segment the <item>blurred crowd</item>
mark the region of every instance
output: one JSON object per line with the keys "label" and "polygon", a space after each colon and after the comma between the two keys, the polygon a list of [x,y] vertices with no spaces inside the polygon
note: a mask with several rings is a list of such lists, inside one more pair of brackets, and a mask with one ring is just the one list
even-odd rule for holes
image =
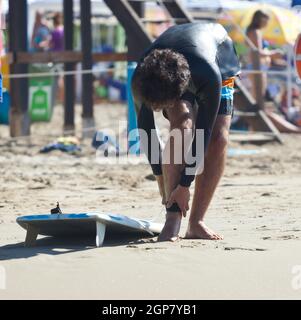
{"label": "blurred crowd", "polygon": [[32,51],[36,52],[49,51],[62,51],[64,48],[64,28],[62,18],[62,14],[59,12],[54,13],[51,18],[52,22],[50,26],[46,20],[42,12],[38,11],[36,13],[35,19],[31,41],[31,47]]}
{"label": "blurred crowd", "polygon": [[[264,31],[270,23],[270,17],[268,13],[262,10],[257,10],[253,15],[252,19],[246,30],[246,36],[258,50],[260,57],[260,67],[263,72],[261,76],[262,78],[262,93],[266,100],[274,103],[276,110],[266,110],[270,118],[281,131],[288,132],[301,132],[301,91],[299,86],[295,84],[291,93],[292,97],[292,104],[288,106],[286,83],[286,78],[284,75],[284,83],[276,85],[269,80],[271,80],[265,72],[269,70],[286,70],[288,64],[292,63],[282,49],[272,47],[268,41],[264,37]],[[46,18],[42,11],[38,11],[35,16],[35,20],[31,40],[31,50],[35,52],[54,51],[60,51],[64,50],[64,29],[62,15],[59,11]],[[245,67],[250,70],[256,69],[253,63],[250,44],[246,43],[250,50]],[[251,84],[250,89],[255,97],[255,77],[251,73],[248,77]],[[98,88],[104,89],[108,86],[107,79],[100,80]],[[109,81],[113,77],[109,76]],[[59,87],[64,86],[61,83]]]}

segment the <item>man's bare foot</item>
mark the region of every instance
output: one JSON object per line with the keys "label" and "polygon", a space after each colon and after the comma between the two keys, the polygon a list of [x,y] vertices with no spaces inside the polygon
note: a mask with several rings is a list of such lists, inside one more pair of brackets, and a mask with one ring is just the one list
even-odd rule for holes
{"label": "man's bare foot", "polygon": [[207,227],[205,223],[201,221],[200,221],[193,224],[189,223],[191,224],[189,225],[185,236],[186,239],[197,239],[216,240],[223,240],[223,236],[220,235],[214,232],[214,231]]}
{"label": "man's bare foot", "polygon": [[178,240],[179,238],[179,233],[181,224],[182,214],[180,213],[172,212],[168,212],[166,215],[166,219],[165,224],[158,238],[159,243],[160,242],[165,241],[170,241],[174,242]]}

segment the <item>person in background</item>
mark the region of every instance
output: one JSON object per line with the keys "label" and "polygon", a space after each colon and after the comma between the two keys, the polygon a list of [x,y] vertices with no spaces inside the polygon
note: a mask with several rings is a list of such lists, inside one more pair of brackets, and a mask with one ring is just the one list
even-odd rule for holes
{"label": "person in background", "polygon": [[54,28],[51,33],[51,38],[50,47],[52,51],[63,51],[64,49],[64,27],[62,21],[62,17],[61,13],[58,12],[54,14],[53,20],[53,24]]}
{"label": "person in background", "polygon": [[[50,50],[54,52],[59,52],[64,50],[64,28],[62,20],[62,15],[60,12],[56,12],[53,17],[53,28],[51,32]],[[57,76],[55,80],[55,87],[54,92],[56,93],[56,97],[58,102],[63,102],[64,98],[64,84],[63,77],[61,76]],[[56,64],[54,68],[58,71],[63,71],[64,68],[62,64]]]}
{"label": "person in background", "polygon": [[288,107],[287,100],[287,90],[284,91],[282,97],[281,102],[281,106],[280,110],[283,115],[284,115],[286,120],[299,128],[300,133],[301,131],[301,92],[297,85],[294,85],[292,89],[292,105]]}
{"label": "person in background", "polygon": [[51,35],[50,31],[43,18],[43,14],[39,11],[36,12],[35,20],[32,37],[31,42],[31,46],[33,50],[39,52],[46,51],[48,50],[50,45]]}
{"label": "person in background", "polygon": [[[283,66],[284,64],[283,54],[281,50],[272,50],[268,49],[267,44],[262,35],[262,31],[268,24],[270,18],[268,14],[261,10],[257,10],[254,14],[251,22],[247,29],[246,34],[258,50],[260,55],[261,70],[264,71],[268,70],[273,62]],[[301,129],[297,125],[293,123],[288,121],[279,114],[273,111],[265,110],[267,115],[279,131],[285,133],[301,133]],[[269,98],[269,94],[267,91],[267,73],[261,73],[262,81],[262,93],[267,100]],[[253,75],[249,75],[252,83],[253,94],[255,98],[255,78]],[[252,56],[250,51],[250,58],[251,64],[249,65],[250,69],[254,69],[252,65]]]}
{"label": "person in background", "polygon": [[[282,51],[277,49],[275,50],[269,50],[267,47],[262,35],[262,31],[268,24],[270,18],[268,14],[261,10],[257,10],[254,14],[252,20],[250,24],[247,28],[246,34],[258,50],[260,55],[261,70],[264,71],[269,70],[272,60],[282,59],[283,55]],[[262,88],[264,97],[266,95],[267,83],[267,74],[263,72],[262,76],[263,88]],[[247,66],[251,69],[254,69],[252,61],[252,56],[250,51],[250,61],[251,63]],[[252,74],[251,77],[252,84],[254,81],[254,76]],[[253,84],[253,89],[255,87]]]}

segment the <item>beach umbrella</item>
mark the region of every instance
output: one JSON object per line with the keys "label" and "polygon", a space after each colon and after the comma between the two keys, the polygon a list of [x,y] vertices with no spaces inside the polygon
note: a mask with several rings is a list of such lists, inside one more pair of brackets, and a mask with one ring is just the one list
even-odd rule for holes
{"label": "beach umbrella", "polygon": [[266,4],[255,4],[251,7],[231,10],[225,10],[223,15],[219,22],[225,26],[233,40],[240,43],[246,41],[243,35],[234,24],[239,26],[241,30],[245,32],[252,19],[254,13],[258,10],[263,10],[269,14],[270,20],[268,25],[263,32],[263,37],[272,44],[278,46],[282,46],[288,44],[294,44],[301,30],[301,18],[297,14],[290,10],[283,8]]}

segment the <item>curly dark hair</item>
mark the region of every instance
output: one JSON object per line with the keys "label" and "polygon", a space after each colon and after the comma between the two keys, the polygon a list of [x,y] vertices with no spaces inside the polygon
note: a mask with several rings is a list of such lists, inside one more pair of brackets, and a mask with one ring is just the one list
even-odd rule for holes
{"label": "curly dark hair", "polygon": [[185,57],[181,54],[170,49],[155,49],[148,54],[138,66],[133,81],[133,89],[143,103],[150,108],[158,110],[172,105],[180,98],[187,88],[191,77],[189,65]]}

